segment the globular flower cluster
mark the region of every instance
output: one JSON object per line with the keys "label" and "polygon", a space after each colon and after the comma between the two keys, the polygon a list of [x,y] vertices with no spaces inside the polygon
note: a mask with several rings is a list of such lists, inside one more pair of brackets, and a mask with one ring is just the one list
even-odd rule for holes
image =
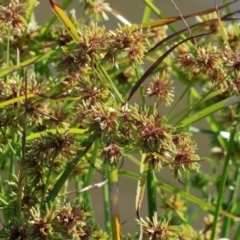
{"label": "globular flower cluster", "polygon": [[221,66],[221,57],[222,53],[220,49],[215,47],[208,47],[208,49],[206,49],[202,47],[203,48],[198,48],[195,53],[190,53],[186,52],[182,54],[177,58],[177,62],[179,62],[182,68],[189,71],[191,73],[195,73],[201,70],[202,71],[207,74],[212,75],[213,75],[215,71],[219,69],[219,66]]}
{"label": "globular flower cluster", "polygon": [[173,141],[176,147],[176,151],[175,153],[174,160],[170,163],[170,170],[171,168],[174,174],[176,176],[174,177],[181,176],[181,172],[185,172],[187,170],[185,169],[192,171],[198,171],[199,169],[199,163],[200,157],[196,154],[197,146],[196,148],[196,143],[191,139],[189,134],[185,133],[179,133],[173,139]]}
{"label": "globular flower cluster", "polygon": [[64,72],[70,74],[73,72],[85,72],[92,68],[96,68],[95,63],[103,62],[111,62],[117,66],[117,61],[120,56],[127,57],[132,64],[141,64],[146,50],[145,43],[146,45],[146,33],[140,28],[136,26],[128,26],[120,27],[116,31],[107,33],[104,27],[100,28],[95,25],[91,25],[91,27],[86,27],[84,31],[80,35],[80,40],[78,44],[67,50],[61,55],[59,63],[57,67],[60,72]]}
{"label": "globular flower cluster", "polygon": [[220,87],[221,86],[225,88],[230,86],[230,89],[234,89],[235,91],[239,92],[238,76],[240,69],[240,55],[239,51],[235,51],[224,44],[223,46],[219,47],[212,47],[208,46],[208,48],[198,48],[196,52],[185,52],[180,55],[176,60],[184,70],[188,70],[188,72],[194,74],[199,73],[203,73],[211,79],[213,84],[221,83]]}
{"label": "globular flower cluster", "polygon": [[166,220],[162,220],[158,219],[157,215],[155,214],[152,221],[148,218],[146,218],[146,221],[142,219],[141,218],[139,222],[138,220],[138,224],[141,224],[143,228],[143,237],[149,239],[167,239],[178,240],[181,235],[181,231],[182,231],[181,227],[176,225],[172,225]]}
{"label": "globular flower cluster", "polygon": [[16,0],[11,0],[9,4],[5,6],[0,6],[0,22],[5,24],[12,30],[13,30],[19,34],[24,28],[26,25],[26,23],[24,17],[26,15],[26,11],[27,1],[23,1],[23,3],[20,2]]}
{"label": "globular flower cluster", "polygon": [[147,97],[155,96],[157,100],[159,100],[161,104],[162,103],[167,106],[169,106],[173,100],[173,95],[174,87],[170,86],[173,84],[173,81],[169,80],[170,75],[164,72],[163,73],[161,77],[160,77],[159,73],[153,77],[153,82],[151,82],[149,86],[146,88],[145,93]]}
{"label": "globular flower cluster", "polygon": [[176,212],[179,214],[184,214],[187,209],[186,204],[185,206],[185,201],[182,199],[181,199],[180,195],[177,194],[170,197],[170,198],[168,197],[164,197],[164,204],[166,208],[167,209],[171,211]]}
{"label": "globular flower cluster", "polygon": [[[66,166],[66,164],[75,160],[76,156],[81,149],[75,145],[76,140],[71,134],[67,133],[63,134],[58,133],[53,135],[50,131],[48,134],[41,137],[29,143],[26,150],[25,163],[28,170],[28,174],[32,177],[27,181],[35,186],[35,195],[37,195],[37,192],[41,194],[43,189],[47,187],[49,191],[52,187],[51,185],[45,187],[46,175],[46,170],[53,166],[52,172],[57,173]],[[29,196],[32,198],[31,193],[26,191],[26,197]]]}
{"label": "globular flower cluster", "polygon": [[118,145],[110,143],[109,145],[104,148],[102,152],[101,157],[104,163],[106,163],[110,165],[113,165],[119,162],[120,161],[118,160],[122,158],[124,154],[123,151]]}
{"label": "globular flower cluster", "polygon": [[[75,141],[73,136],[69,133],[61,134],[60,133],[54,134],[50,132],[48,132],[48,134],[38,139],[34,140],[34,144],[31,144],[31,148],[28,153],[29,157],[29,159],[32,157],[37,158],[39,162],[41,162],[44,164],[48,164],[48,162],[53,156],[57,156],[60,155],[63,157],[70,157],[75,153],[77,149],[72,146],[73,145]],[[45,159],[47,161],[44,163]]]}
{"label": "globular flower cluster", "polygon": [[157,44],[166,37],[167,37],[167,33],[168,27],[166,24],[165,26],[163,26],[151,28],[149,30],[148,38],[150,42],[153,42],[153,44]]}
{"label": "globular flower cluster", "polygon": [[148,112],[140,111],[142,110],[136,108],[132,108],[132,112],[131,115],[133,123],[137,133],[138,138],[137,140],[137,144],[143,152],[156,152],[160,151],[167,146],[168,149],[171,149],[171,146],[169,144],[169,140],[171,140],[171,135],[175,128],[167,124],[167,120],[165,117],[161,117],[157,114],[149,114]]}
{"label": "globular flower cluster", "polygon": [[109,3],[107,1],[103,0],[82,0],[80,1],[84,3],[84,12],[87,18],[97,20],[97,21],[104,20],[108,20],[108,16],[107,16],[106,12],[110,11]]}
{"label": "globular flower cluster", "polygon": [[[196,238],[202,240],[209,239],[211,238],[212,229],[214,218],[214,216],[209,214],[205,217],[204,218],[204,224],[203,229],[198,232],[197,235],[199,236]],[[221,227],[222,223],[221,221],[218,221],[216,231],[216,235],[219,235],[221,231]]]}
{"label": "globular flower cluster", "polygon": [[104,139],[106,136],[106,139],[111,138],[111,134],[115,134],[115,132],[117,132],[119,124],[118,120],[119,112],[119,111],[111,107],[109,107],[105,105],[100,105],[98,102],[96,105],[91,107],[85,118],[83,123],[86,128],[94,132],[98,135],[103,137]]}
{"label": "globular flower cluster", "polygon": [[[89,109],[79,108],[81,115],[81,126],[91,132],[96,136],[101,139],[101,143],[102,147],[101,156],[104,162],[113,165],[117,164],[122,157],[129,152],[140,151],[147,154],[145,161],[154,169],[160,170],[162,167],[162,162],[171,169],[175,177],[179,177],[188,170],[193,171],[198,171],[200,158],[196,153],[196,147],[189,134],[185,134],[177,131],[173,126],[169,125],[166,117],[161,117],[157,112],[153,114],[136,106],[129,107],[125,106],[120,110],[116,110],[119,108],[113,108],[106,105],[97,104]],[[76,119],[80,119],[78,115]]]}
{"label": "globular flower cluster", "polygon": [[169,166],[175,177],[180,177],[182,173],[186,173],[186,170],[195,171],[199,171],[199,163],[200,157],[196,153],[196,147],[195,143],[191,139],[190,134],[185,133],[181,132],[177,132],[175,128],[167,123],[167,117],[161,117],[157,114],[150,114],[136,108],[133,109],[131,114],[133,126],[136,130],[136,134],[132,134],[135,136],[136,145],[142,150],[140,151],[147,153],[146,161],[150,164],[149,165],[155,169],[162,169],[161,161],[165,162],[165,165]]}
{"label": "globular flower cluster", "polygon": [[98,103],[102,103],[107,102],[107,101],[109,97],[109,91],[107,87],[103,85],[100,79],[91,78],[85,77],[80,77],[74,87],[74,91],[72,95],[79,96],[80,96],[79,102],[84,102],[84,106],[85,105],[89,107],[93,106]]}
{"label": "globular flower cluster", "polygon": [[10,228],[6,227],[1,233],[1,237],[4,239],[12,238],[10,239],[34,239],[38,240],[49,239],[97,239],[105,240],[109,238],[106,233],[100,230],[92,220],[91,218],[91,214],[82,203],[80,204],[64,202],[65,203],[60,204],[58,203],[56,207],[50,206],[46,206],[45,211],[41,210],[37,207],[31,209],[28,215],[25,219],[25,223],[16,221],[12,223]]}

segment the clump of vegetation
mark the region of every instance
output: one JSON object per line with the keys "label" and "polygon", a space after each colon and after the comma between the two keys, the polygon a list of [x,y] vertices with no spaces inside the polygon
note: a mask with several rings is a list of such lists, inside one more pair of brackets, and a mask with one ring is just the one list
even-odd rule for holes
{"label": "clump of vegetation", "polygon": [[[81,0],[85,15],[79,20],[72,11],[68,16],[54,0],[48,2],[55,15],[43,26],[38,26],[33,20],[34,9],[38,3],[33,0],[1,0],[0,5],[0,39],[1,43],[0,60],[0,163],[2,174],[0,188],[0,199],[3,216],[0,239],[141,239],[212,240],[233,235],[231,239],[238,240],[240,235],[238,202],[240,197],[237,190],[239,182],[239,141],[238,130],[240,80],[239,27],[229,7],[231,3],[183,16],[164,18],[152,1],[147,1],[142,23],[132,25],[118,13],[104,0]],[[121,230],[121,213],[118,209],[118,175],[136,179],[137,185],[136,206],[136,234],[124,234]],[[100,229],[95,220],[89,192],[94,187],[104,188],[105,229]],[[193,132],[198,132],[211,139],[211,156],[197,153],[197,144],[193,139]],[[117,29],[110,31],[98,24],[108,19],[109,13],[121,20]],[[196,24],[177,31],[173,23],[196,15]],[[160,176],[164,168],[169,168],[178,185],[174,186]],[[139,173],[121,170],[121,165],[130,160],[139,166]],[[70,183],[76,183],[76,198],[73,202],[69,200],[67,188]],[[148,216],[141,216],[140,211],[146,187],[148,207]],[[185,89],[178,100],[175,96],[175,81],[181,82]],[[203,118],[208,122],[208,129],[192,127],[194,123]],[[200,167],[203,160],[209,164],[212,174],[204,173]],[[104,181],[93,185],[94,172],[100,172]],[[201,198],[190,193],[190,187],[199,191]],[[195,220],[204,222],[202,229],[196,229]],[[180,109],[179,103],[187,98],[186,108]],[[142,66],[145,61],[153,64],[147,70]],[[136,94],[141,94],[138,102],[131,98]],[[150,13],[155,13],[157,20],[150,20]],[[167,114],[162,113],[163,106],[170,108]],[[72,0],[66,0],[63,6],[68,7]],[[57,17],[62,21],[55,25]],[[139,153],[140,159],[134,154]]]}

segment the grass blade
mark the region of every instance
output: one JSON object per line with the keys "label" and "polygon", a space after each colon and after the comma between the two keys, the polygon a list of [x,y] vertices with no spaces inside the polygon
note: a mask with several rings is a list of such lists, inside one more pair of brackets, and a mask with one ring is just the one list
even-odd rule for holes
{"label": "grass blade", "polygon": [[72,22],[61,7],[53,0],[49,0],[49,1],[51,5],[52,9],[56,15],[63,24],[69,33],[76,42],[78,42],[80,41],[80,37],[79,36],[76,28]]}

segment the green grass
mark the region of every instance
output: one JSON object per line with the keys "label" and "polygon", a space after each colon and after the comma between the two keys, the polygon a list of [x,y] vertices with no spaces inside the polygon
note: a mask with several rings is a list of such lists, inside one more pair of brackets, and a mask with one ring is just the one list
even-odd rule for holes
{"label": "green grass", "polygon": [[[0,232],[0,239],[172,239],[214,239],[227,238],[236,240],[240,238],[239,223],[240,219],[239,200],[239,133],[239,73],[240,69],[239,50],[239,30],[230,7],[225,1],[216,15],[216,7],[200,12],[190,13],[182,18],[197,16],[195,24],[184,29],[177,29],[174,23],[182,20],[181,16],[165,17],[152,0],[146,0],[141,23],[134,25],[124,25],[128,20],[123,18],[117,29],[109,31],[103,27],[110,12],[120,21],[118,12],[102,1],[83,0],[84,14],[78,21],[72,11],[69,15],[63,10],[73,2],[68,0],[60,7],[53,0],[48,3],[54,14],[43,26],[33,27],[31,18],[34,14],[35,1],[28,0],[19,2],[2,1],[0,11],[1,21],[0,30],[2,43],[0,47],[0,156],[1,175],[0,182],[0,204],[4,226]],[[125,234],[122,229],[121,212],[118,207],[123,192],[118,192],[119,175],[136,181],[136,197],[135,202],[136,222],[129,223],[136,226],[136,233]],[[104,230],[97,226],[89,190],[97,187],[103,190],[103,206],[97,206],[104,209]],[[201,134],[209,143],[209,156],[197,151],[198,142],[193,141],[194,132]],[[146,197],[148,216],[141,215],[142,202]],[[133,172],[126,167],[129,160],[139,168],[139,172]],[[174,98],[176,83],[182,84],[184,90]],[[208,127],[198,129],[195,124],[203,118]],[[102,175],[102,182],[96,184],[94,176],[96,172]],[[167,167],[172,174],[166,179],[161,175]],[[210,168],[206,174],[201,165],[204,160]],[[77,194],[73,201],[68,199],[68,195],[73,192]],[[229,139],[222,137],[222,131],[229,133]],[[68,188],[70,184],[77,188],[69,193]],[[151,63],[148,69],[144,68],[144,63]],[[201,223],[201,228],[195,228],[196,223]],[[54,23],[58,17],[62,24]],[[163,108],[167,109],[167,114],[162,113]],[[134,99],[137,94],[140,100]],[[151,16],[157,17],[152,21]]]}

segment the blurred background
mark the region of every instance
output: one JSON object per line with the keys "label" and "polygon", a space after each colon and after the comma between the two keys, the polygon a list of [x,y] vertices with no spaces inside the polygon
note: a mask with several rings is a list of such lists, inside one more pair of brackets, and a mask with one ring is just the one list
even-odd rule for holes
{"label": "blurred background", "polygon": [[[136,218],[135,211],[135,199],[137,183],[135,180],[127,179],[123,177],[120,177],[119,182],[119,191],[120,217],[122,224],[122,233],[134,233],[137,229],[134,225],[134,219]],[[141,23],[145,5],[144,1],[138,0],[125,1],[109,0],[110,6],[115,9],[132,23]],[[215,6],[215,0],[174,0],[175,3],[183,15],[189,14],[195,12],[205,10],[208,8]],[[96,219],[99,225],[102,226],[104,221],[103,216],[102,189],[98,189],[91,192],[93,207],[94,205]],[[44,25],[53,14],[48,1],[40,1],[35,14],[36,20],[39,25]],[[201,157],[203,159],[207,157],[209,153],[209,147],[210,139],[205,135],[194,133],[193,137],[197,143],[198,147],[198,153]],[[177,11],[170,0],[160,0],[153,2],[161,11],[165,17],[175,16],[179,15]],[[168,168],[163,168],[159,174],[168,181],[182,189],[185,187],[181,183],[174,179]],[[74,8],[76,12],[77,17],[80,18],[82,14],[82,7],[79,2],[75,0],[68,8],[67,12]],[[103,23],[109,29],[116,29],[118,22],[111,14],[108,14],[109,20]],[[139,168],[134,164],[125,158],[123,169],[139,173]],[[201,169],[206,172],[211,169],[210,163],[206,161],[201,161]],[[176,96],[179,96],[183,90],[183,86],[176,83],[175,87],[176,89]],[[142,216],[147,216],[147,209],[144,201],[141,211]],[[232,10],[236,10],[240,8],[240,1],[231,5]],[[196,124],[196,127],[205,127],[207,126],[204,119]],[[95,175],[95,183],[102,181],[102,177],[98,174]],[[183,24],[181,21],[175,24],[178,29],[183,28]],[[197,229],[201,228],[203,222],[199,221],[194,227]],[[194,212],[195,206],[190,204],[188,207],[190,212]],[[192,24],[196,18],[191,18],[186,20],[188,24]],[[57,0],[57,3],[61,6],[63,0]],[[222,5],[224,1],[217,1],[217,5]],[[191,190],[193,195],[197,195],[198,193]],[[156,16],[152,15],[152,19],[156,19]],[[138,101],[135,97],[133,101]],[[158,206],[162,206],[160,202]]]}

